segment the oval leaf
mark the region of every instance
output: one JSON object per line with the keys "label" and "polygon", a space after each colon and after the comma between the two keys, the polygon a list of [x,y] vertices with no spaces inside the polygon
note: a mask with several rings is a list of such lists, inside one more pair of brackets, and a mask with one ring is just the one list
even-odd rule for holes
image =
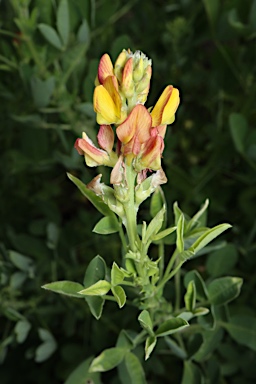
{"label": "oval leaf", "polygon": [[44,37],[51,45],[60,50],[62,50],[63,49],[61,41],[55,29],[50,26],[42,23],[38,25],[38,27],[41,33]]}
{"label": "oval leaf", "polygon": [[255,317],[244,315],[236,315],[231,317],[228,323],[221,324],[224,326],[224,327],[235,341],[250,348],[255,351],[256,351],[256,326]]}
{"label": "oval leaf", "polygon": [[125,357],[125,364],[130,377],[130,381],[128,381],[132,384],[146,384],[145,376],[144,371],[140,362],[137,356],[131,352],[128,352]]}
{"label": "oval leaf", "polygon": [[231,224],[221,224],[217,226],[214,226],[216,227],[210,229],[207,231],[197,239],[191,247],[190,249],[194,251],[196,253],[203,248],[209,243],[222,233],[233,226],[229,225]]}
{"label": "oval leaf", "polygon": [[184,298],[185,304],[187,310],[192,312],[194,310],[196,302],[196,288],[195,283],[192,279],[188,284],[187,291]]}
{"label": "oval leaf", "polygon": [[171,334],[172,334],[185,328],[189,325],[187,321],[181,318],[173,318],[166,321],[160,325],[155,334],[157,335],[155,336],[165,336]]}
{"label": "oval leaf", "polygon": [[68,178],[74,183],[85,197],[94,205],[97,210],[105,216],[109,216],[114,215],[113,213],[108,206],[104,203],[100,197],[95,194],[92,190],[88,189],[84,183],[80,180],[74,176],[68,173],[67,174]]}
{"label": "oval leaf", "polygon": [[146,339],[145,346],[145,360],[147,360],[150,356],[156,345],[157,339],[155,336],[150,336]]}
{"label": "oval leaf", "polygon": [[99,373],[89,373],[89,367],[91,363],[93,358],[91,356],[80,364],[78,366],[68,377],[64,384],[83,384],[87,383],[96,384],[101,384],[100,375]]}
{"label": "oval leaf", "polygon": [[87,288],[80,291],[78,292],[82,295],[97,296],[101,296],[107,294],[111,287],[111,285],[108,281],[104,280],[99,280],[98,282],[94,284]]}
{"label": "oval leaf", "polygon": [[111,284],[114,286],[122,283],[124,279],[125,275],[123,271],[119,268],[117,264],[114,262],[112,266],[111,273]]}
{"label": "oval leaf", "polygon": [[240,293],[243,281],[241,278],[237,277],[225,277],[217,279],[216,279],[210,283],[208,287],[209,301],[213,304],[218,305],[222,305],[227,303],[235,299]]}
{"label": "oval leaf", "polygon": [[117,219],[116,216],[112,215],[113,216],[107,216],[102,218],[96,225],[93,230],[94,233],[105,235],[115,233],[119,231],[119,224]]}
{"label": "oval leaf", "polygon": [[116,287],[112,287],[112,292],[118,304],[119,308],[122,308],[125,304],[126,300],[126,296],[125,292],[123,288],[119,286],[114,286]]}
{"label": "oval leaf", "polygon": [[69,15],[68,1],[66,0],[61,0],[57,11],[57,28],[62,40],[65,46],[66,45],[67,45],[69,37],[70,24]]}
{"label": "oval leaf", "polygon": [[146,329],[148,333],[152,336],[154,336],[153,328],[153,324],[149,313],[147,310],[143,310],[140,314],[138,318],[139,321],[142,328]]}
{"label": "oval leaf", "polygon": [[89,372],[104,372],[110,370],[114,368],[122,362],[127,351],[126,349],[116,347],[114,348],[110,348],[105,350],[97,357],[93,360],[91,366],[90,364]]}
{"label": "oval leaf", "polygon": [[82,294],[81,296],[78,292],[82,290],[81,289],[85,288],[80,284],[75,282],[69,281],[56,281],[58,282],[53,282],[42,286],[42,288],[48,290],[61,294],[68,296],[80,298],[82,298]]}

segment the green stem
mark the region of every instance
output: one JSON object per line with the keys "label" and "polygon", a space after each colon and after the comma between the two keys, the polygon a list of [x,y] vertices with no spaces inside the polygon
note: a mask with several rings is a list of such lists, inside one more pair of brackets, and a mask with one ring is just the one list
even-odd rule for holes
{"label": "green stem", "polygon": [[163,277],[164,267],[164,244],[162,241],[159,245],[158,250],[158,256],[160,260],[159,263],[159,278],[161,279]]}
{"label": "green stem", "polygon": [[176,297],[175,302],[175,310],[178,310],[180,306],[181,295],[180,282],[180,268],[179,268],[176,273],[174,278],[175,284],[175,293]]}
{"label": "green stem", "polygon": [[119,224],[119,237],[120,237],[123,249],[124,254],[125,253],[127,252],[127,248],[128,248],[125,236],[122,225],[122,221],[120,219]]}
{"label": "green stem", "polygon": [[136,172],[132,168],[132,166],[126,165],[126,175],[128,192],[127,201],[123,203],[124,209],[126,216],[125,225],[129,241],[129,246],[132,251],[136,252],[139,239],[137,232],[137,212],[135,208],[135,184]]}

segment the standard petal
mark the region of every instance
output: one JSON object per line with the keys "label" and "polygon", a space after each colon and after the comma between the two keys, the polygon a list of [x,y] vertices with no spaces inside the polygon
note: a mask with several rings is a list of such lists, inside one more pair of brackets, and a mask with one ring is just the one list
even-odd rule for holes
{"label": "standard petal", "polygon": [[150,137],[151,121],[151,117],[149,113],[146,108],[142,105],[138,103],[133,109],[125,121],[117,128],[116,132],[119,139],[122,143],[127,144],[135,135],[141,144],[148,140]]}
{"label": "standard petal", "polygon": [[106,77],[115,75],[114,74],[113,69],[113,65],[111,60],[108,54],[105,54],[101,57],[100,62],[98,68],[98,78],[100,83],[102,84]]}
{"label": "standard petal", "polygon": [[173,90],[173,86],[167,86],[164,90],[157,102],[151,113],[152,121],[152,126],[155,127],[162,124],[162,118],[164,110],[171,96]]}
{"label": "standard petal", "polygon": [[100,147],[109,153],[112,151],[114,143],[114,132],[111,126],[109,125],[101,125],[97,136],[98,144],[99,142]]}
{"label": "standard petal", "polygon": [[175,118],[174,116],[180,102],[179,93],[178,89],[174,88],[173,89],[171,95],[165,107],[163,112],[161,124],[172,124]]}
{"label": "standard petal", "polygon": [[113,100],[107,90],[101,85],[100,85],[95,88],[94,93],[94,97],[93,101],[94,105],[94,109],[97,114],[97,120],[98,124],[110,124],[115,123],[119,120],[120,116],[120,111],[118,111],[116,106]]}

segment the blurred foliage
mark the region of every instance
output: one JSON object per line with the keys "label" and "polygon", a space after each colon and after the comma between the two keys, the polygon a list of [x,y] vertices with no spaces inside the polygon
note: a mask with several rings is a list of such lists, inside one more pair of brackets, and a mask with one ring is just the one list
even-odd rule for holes
{"label": "blurred foliage", "polygon": [[[245,281],[240,298],[231,306],[232,314],[256,315],[255,282],[256,218],[256,86],[256,0],[250,0],[158,0],[154,1],[94,0],[1,0],[0,5],[0,98],[1,185],[0,192],[0,325],[1,333],[0,356],[1,363],[0,382],[4,384],[16,382],[18,376],[20,383],[63,383],[78,364],[112,345],[122,327],[129,328],[131,320],[135,315],[129,310],[115,311],[114,303],[107,306],[100,321],[92,319],[87,306],[76,299],[70,300],[41,290],[44,283],[58,279],[82,280],[84,268],[96,254],[101,253],[110,261],[119,257],[119,247],[114,234],[101,239],[91,231],[99,216],[87,200],[83,198],[66,177],[66,170],[88,182],[94,175],[94,170],[87,170],[73,148],[74,140],[85,130],[92,136],[96,134],[92,97],[98,60],[103,53],[109,52],[114,60],[122,48],[140,49],[153,59],[153,84],[148,106],[154,103],[158,96],[156,91],[171,83],[181,90],[182,101],[175,126],[168,131],[164,156],[164,165],[169,181],[165,189],[170,212],[173,201],[178,200],[184,211],[192,213],[208,196],[210,200],[210,225],[229,220],[234,227],[226,237],[226,246],[203,257],[186,263],[186,270],[198,269],[208,280],[220,275],[219,263],[224,263],[225,273],[243,277]],[[207,383],[253,384],[256,380],[255,351],[236,343],[226,334],[216,336],[217,342],[209,356],[205,355],[204,370],[210,374]],[[160,346],[145,367],[149,383],[181,383],[182,365],[171,348],[168,352]],[[105,383],[120,383],[115,370],[103,375]],[[185,364],[185,374],[192,373],[189,359]],[[101,383],[99,377],[90,377],[87,382]],[[80,372],[88,366],[87,362],[80,367]],[[191,348],[195,348],[196,340],[191,340]],[[187,384],[187,379],[184,375],[182,384]]]}

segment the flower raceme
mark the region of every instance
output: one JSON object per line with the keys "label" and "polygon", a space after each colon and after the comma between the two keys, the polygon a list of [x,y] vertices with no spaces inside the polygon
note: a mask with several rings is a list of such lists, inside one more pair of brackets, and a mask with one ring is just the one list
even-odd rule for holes
{"label": "flower raceme", "polygon": [[[175,119],[175,113],[180,102],[178,89],[170,85],[165,88],[154,107],[149,111],[144,105],[148,95],[152,70],[151,61],[142,53],[137,50],[134,54],[129,50],[123,50],[118,57],[114,66],[108,54],[103,55],[99,64],[94,95],[94,109],[97,115],[97,121],[100,127],[97,137],[99,147],[98,149],[84,132],[82,139],[77,139],[75,147],[79,153],[84,155],[87,166],[107,165],[114,168],[112,172],[112,182],[120,178],[120,172],[123,168],[124,163],[134,168],[138,173],[146,169],[157,170],[161,169],[161,159],[164,147],[164,140],[167,124],[172,124]],[[117,143],[115,153],[113,150],[115,134],[110,124],[116,125]]]}

